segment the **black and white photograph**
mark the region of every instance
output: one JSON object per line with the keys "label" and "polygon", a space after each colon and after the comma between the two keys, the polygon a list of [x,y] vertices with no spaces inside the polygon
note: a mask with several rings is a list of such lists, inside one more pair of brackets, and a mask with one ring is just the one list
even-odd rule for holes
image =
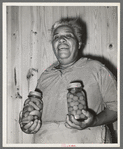
{"label": "black and white photograph", "polygon": [[2,6],[3,12],[3,76],[3,121],[3,147],[120,147],[120,89],[119,85],[120,79],[120,3],[41,3],[30,3],[5,2]]}

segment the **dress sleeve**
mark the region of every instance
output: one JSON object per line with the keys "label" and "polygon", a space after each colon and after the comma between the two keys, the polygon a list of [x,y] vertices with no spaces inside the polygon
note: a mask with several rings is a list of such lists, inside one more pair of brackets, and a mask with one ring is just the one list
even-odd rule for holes
{"label": "dress sleeve", "polygon": [[117,111],[117,85],[116,80],[112,73],[104,66],[103,65],[100,69],[98,76],[99,78],[99,82],[100,90],[103,98],[104,104],[105,102],[105,107],[109,109],[110,110]]}
{"label": "dress sleeve", "polygon": [[36,90],[40,89],[38,90],[42,91],[42,75],[43,75],[42,73],[37,81]]}

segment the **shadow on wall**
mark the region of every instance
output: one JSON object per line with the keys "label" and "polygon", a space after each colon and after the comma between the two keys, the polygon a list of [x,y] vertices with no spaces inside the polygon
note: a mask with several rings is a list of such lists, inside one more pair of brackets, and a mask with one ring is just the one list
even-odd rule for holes
{"label": "shadow on wall", "polygon": [[84,55],[81,57],[86,57],[91,59],[96,60],[100,62],[106,66],[112,73],[115,77],[117,80],[117,70],[115,66],[111,63],[112,62],[107,59],[103,57],[99,56],[88,55]]}
{"label": "shadow on wall", "polygon": [[[78,19],[79,25],[80,23],[83,29],[82,33],[83,35],[81,41],[82,39],[82,45],[81,49],[79,53],[79,57],[82,58],[80,57],[84,57],[99,61],[100,62],[106,66],[112,73],[115,77],[117,80],[117,69],[113,64],[113,63],[104,57],[91,55],[92,54],[84,55],[83,52],[87,42],[87,27],[85,22],[80,18]],[[117,135],[115,129],[114,131],[114,127],[113,124],[108,124],[108,126],[112,136],[112,143],[117,143]]]}
{"label": "shadow on wall", "polygon": [[86,57],[91,59],[96,60],[100,62],[106,66],[112,73],[116,78],[117,80],[117,69],[113,64],[113,63],[104,57],[91,55],[92,54],[84,55],[83,52],[87,42],[87,27],[85,22],[80,18],[79,17],[78,22],[82,27],[83,28],[82,33],[83,35],[81,41],[82,39],[82,45],[81,49],[79,53],[80,57]]}

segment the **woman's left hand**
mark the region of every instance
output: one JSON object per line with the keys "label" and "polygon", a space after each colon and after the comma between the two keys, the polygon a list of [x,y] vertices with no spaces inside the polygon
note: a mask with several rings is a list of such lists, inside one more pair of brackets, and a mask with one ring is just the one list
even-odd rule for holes
{"label": "woman's left hand", "polygon": [[68,128],[81,130],[87,128],[88,127],[92,127],[96,120],[96,116],[91,112],[90,111],[82,110],[83,114],[87,117],[87,119],[81,122],[76,120],[73,115],[67,115],[66,120],[65,126]]}

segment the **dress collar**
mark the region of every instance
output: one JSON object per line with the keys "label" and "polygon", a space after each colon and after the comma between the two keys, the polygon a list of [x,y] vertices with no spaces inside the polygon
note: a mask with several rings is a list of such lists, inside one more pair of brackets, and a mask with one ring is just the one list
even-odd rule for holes
{"label": "dress collar", "polygon": [[[81,68],[82,67],[87,63],[88,59],[89,58],[80,58],[77,62],[63,70],[65,71],[71,69],[75,68],[73,67]],[[59,62],[57,61],[55,62],[51,65],[51,66],[46,69],[46,71],[58,70],[62,70],[63,69],[59,69],[55,68],[59,65]]]}

